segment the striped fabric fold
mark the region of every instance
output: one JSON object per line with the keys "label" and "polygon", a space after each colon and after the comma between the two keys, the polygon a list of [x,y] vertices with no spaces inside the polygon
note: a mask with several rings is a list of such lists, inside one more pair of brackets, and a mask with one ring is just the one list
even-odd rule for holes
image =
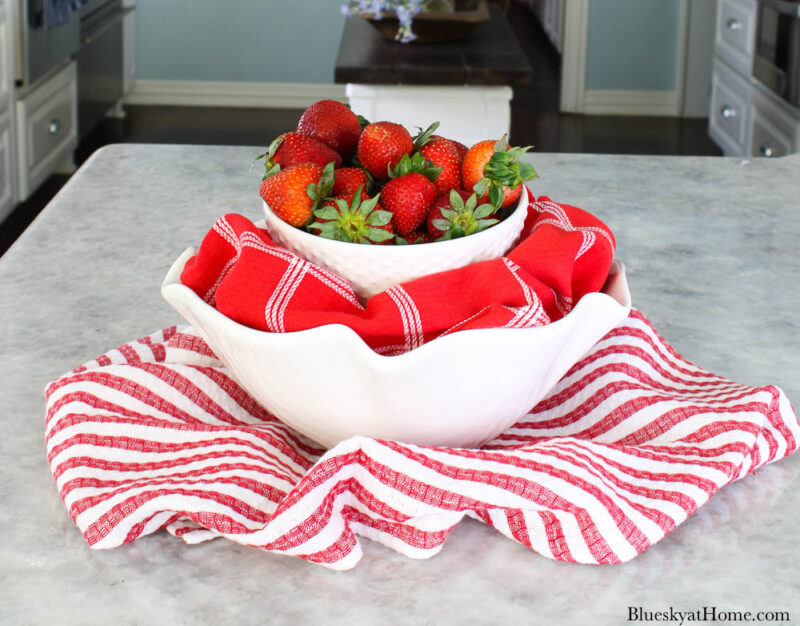
{"label": "striped fabric fold", "polygon": [[690,365],[661,338],[644,315],[634,310],[628,319],[599,342],[528,415],[481,449],[431,448],[355,436],[326,451],[270,415],[239,387],[201,338],[188,329],[169,328],[117,348],[55,380],[46,389],[46,446],[54,479],[68,511],[92,548],[113,548],[163,529],[191,544],[219,537],[338,569],[352,568],[361,557],[360,537],[370,538],[412,558],[428,558],[441,550],[448,533],[465,516],[481,521],[546,558],[576,563],[607,564],[629,561],[676,529],[725,485],[797,450],[800,431],[796,415],[783,392],[774,386],[748,387]]}

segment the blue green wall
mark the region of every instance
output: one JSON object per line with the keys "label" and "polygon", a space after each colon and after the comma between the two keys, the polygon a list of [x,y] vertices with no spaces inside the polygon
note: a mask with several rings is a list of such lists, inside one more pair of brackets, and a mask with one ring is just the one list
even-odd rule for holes
{"label": "blue green wall", "polygon": [[636,90],[651,91],[676,89],[676,61],[678,46],[680,8],[678,0],[591,0],[590,7],[587,47],[586,88],[601,90]]}
{"label": "blue green wall", "polygon": [[137,78],[173,80],[322,83],[333,83],[334,64],[345,19],[340,12],[340,0],[137,0],[136,27],[136,52]]}

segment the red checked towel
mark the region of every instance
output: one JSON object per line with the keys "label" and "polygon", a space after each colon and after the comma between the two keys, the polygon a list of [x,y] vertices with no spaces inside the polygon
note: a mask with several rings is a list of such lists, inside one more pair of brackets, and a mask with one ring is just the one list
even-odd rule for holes
{"label": "red checked towel", "polygon": [[413,558],[431,557],[441,549],[449,532],[466,514],[549,559],[584,563],[617,563],[634,557],[679,526],[723,486],[797,450],[800,431],[795,414],[783,392],[774,387],[747,387],[706,372],[685,361],[663,341],[642,314],[634,310],[626,321],[598,343],[527,416],[480,450],[432,448],[354,437],[325,452],[264,411],[235,382],[198,336],[170,328],[113,350],[50,384],[47,389],[46,451],[57,486],[70,514],[92,548],[113,548],[164,528],[191,544],[217,537],[341,569],[352,568],[362,556],[358,537],[368,537]]}
{"label": "red checked towel", "polygon": [[601,290],[613,260],[615,240],[608,226],[586,211],[542,197],[536,202],[529,193],[530,206],[519,244],[504,257],[441,273],[432,274],[376,294],[363,307],[343,278],[301,259],[274,243],[266,230],[256,228],[249,219],[232,213],[218,220],[205,237],[196,256],[187,262],[180,281],[231,319],[252,328],[274,332],[288,332],[337,323],[351,327],[372,348],[385,356],[405,352],[450,331],[482,328],[540,326],[565,316],[585,293]]}

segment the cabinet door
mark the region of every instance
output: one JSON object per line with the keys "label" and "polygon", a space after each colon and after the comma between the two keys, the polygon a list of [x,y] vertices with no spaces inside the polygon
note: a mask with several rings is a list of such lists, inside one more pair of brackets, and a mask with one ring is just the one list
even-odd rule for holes
{"label": "cabinet door", "polygon": [[747,132],[749,121],[749,101],[750,85],[724,64],[718,61],[714,63],[712,74],[712,89],[709,116],[709,133],[712,138],[723,150],[726,156],[739,156],[747,154]]}

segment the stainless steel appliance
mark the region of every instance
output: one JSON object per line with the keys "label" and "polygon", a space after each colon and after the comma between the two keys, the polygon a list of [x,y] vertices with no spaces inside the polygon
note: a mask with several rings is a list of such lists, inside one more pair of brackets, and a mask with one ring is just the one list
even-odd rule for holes
{"label": "stainless steel appliance", "polygon": [[78,78],[78,125],[79,139],[83,139],[97,124],[124,96],[123,33],[123,20],[135,7],[125,7],[122,0],[89,0],[81,10],[80,31],[80,48],[77,56]]}
{"label": "stainless steel appliance", "polygon": [[14,19],[13,37],[14,43],[14,68],[16,85],[21,87],[31,85],[70,59],[78,50],[80,44],[79,29],[79,16],[74,12],[65,23],[46,29],[44,22],[44,0],[18,0],[17,10],[12,12]]}
{"label": "stainless steel appliance", "polygon": [[794,106],[800,106],[800,0],[758,0],[758,9],[755,52],[753,59],[753,76],[764,85]]}

